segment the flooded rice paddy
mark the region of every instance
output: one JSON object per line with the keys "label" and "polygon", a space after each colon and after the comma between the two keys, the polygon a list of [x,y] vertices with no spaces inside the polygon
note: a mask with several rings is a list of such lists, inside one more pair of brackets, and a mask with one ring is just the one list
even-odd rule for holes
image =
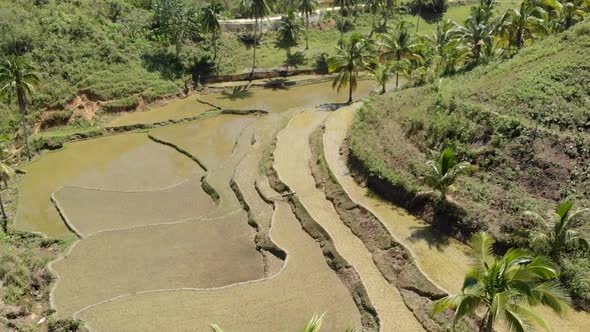
{"label": "flooded rice paddy", "polygon": [[[422,331],[422,327],[404,303],[397,289],[386,280],[373,263],[370,252],[342,221],[330,202],[316,186],[308,164],[310,157],[309,134],[325,123],[324,148],[329,167],[351,198],[371,210],[400,242],[409,248],[421,269],[438,285],[451,292],[459,291],[468,263],[464,245],[449,239],[442,240],[423,223],[386,202],[378,200],[352,180],[338,152],[356,109],[347,106],[335,112],[317,110],[319,104],[345,102],[348,96],[333,92],[330,82],[289,87],[285,90],[228,88],[223,92],[197,96],[202,101],[227,109],[269,111],[264,115],[215,115],[197,120],[156,128],[146,132],[121,134],[68,144],[63,150],[46,154],[26,167],[27,174],[22,181],[16,224],[18,228],[60,238],[77,235],[79,239],[64,256],[49,265],[58,278],[51,293],[51,302],[59,317],[80,318],[92,331],[210,331],[209,324],[216,323],[227,331],[296,331],[315,314],[325,313],[323,331],[343,331],[348,328],[371,331]],[[270,188],[267,170],[276,170],[279,179],[291,188],[314,221],[328,233],[337,251],[357,274],[379,321],[379,328],[362,326],[365,307],[360,307],[344,277],[333,270],[325,246],[309,235],[284,196]],[[147,111],[124,114],[109,123],[114,126],[190,118],[211,109],[193,95]],[[578,314],[557,326],[572,332],[587,322],[587,315]],[[355,97],[364,98],[374,88],[371,82],[361,81]]]}

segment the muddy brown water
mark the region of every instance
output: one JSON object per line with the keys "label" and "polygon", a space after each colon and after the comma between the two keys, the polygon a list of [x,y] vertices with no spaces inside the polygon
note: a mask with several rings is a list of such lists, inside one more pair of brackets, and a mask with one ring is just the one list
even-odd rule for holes
{"label": "muddy brown water", "polygon": [[[202,95],[194,94],[187,98],[175,100],[163,106],[148,110],[123,114],[108,125],[113,126],[129,125],[141,123],[153,123],[173,119],[179,119],[199,115],[212,107],[198,102],[197,98],[208,103],[229,109],[254,109],[278,112],[288,109],[310,107],[326,103],[342,103],[347,101],[348,97],[346,88],[338,94],[332,87],[332,82],[317,83],[291,86],[285,89],[255,88],[243,90],[243,86],[233,87],[227,87],[224,91]],[[374,86],[373,81],[361,80],[353,97],[359,99],[368,96]]]}

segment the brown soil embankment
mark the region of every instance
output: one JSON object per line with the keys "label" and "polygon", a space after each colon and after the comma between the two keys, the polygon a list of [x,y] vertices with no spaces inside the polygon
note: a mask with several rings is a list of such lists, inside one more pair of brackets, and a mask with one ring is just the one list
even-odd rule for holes
{"label": "brown soil embankment", "polygon": [[393,285],[398,288],[406,305],[426,330],[431,332],[440,331],[443,325],[447,325],[449,321],[437,321],[431,314],[433,301],[443,297],[447,294],[431,282],[420,270],[416,265],[411,254],[404,246],[397,242],[377,217],[364,207],[351,200],[331,173],[324,158],[323,145],[322,139],[324,132],[323,128],[319,128],[312,135],[309,140],[313,157],[310,161],[310,167],[317,186],[323,190],[327,199],[331,202],[342,220],[365,245],[372,255],[373,261],[385,278]]}
{"label": "brown soil embankment", "polygon": [[283,186],[288,186],[295,194],[297,200],[317,225],[323,229],[333,244],[335,252],[347,262],[358,274],[359,283],[364,286],[367,295],[366,300],[374,308],[380,323],[380,329],[384,331],[395,330],[419,331],[424,329],[406,307],[397,289],[389,284],[377,268],[371,258],[371,254],[360,239],[356,237],[342,221],[330,202],[325,199],[323,192],[316,187],[308,165],[311,154],[308,141],[311,132],[321,124],[330,113],[325,111],[307,110],[294,117],[286,128],[279,134],[275,154],[274,167]]}

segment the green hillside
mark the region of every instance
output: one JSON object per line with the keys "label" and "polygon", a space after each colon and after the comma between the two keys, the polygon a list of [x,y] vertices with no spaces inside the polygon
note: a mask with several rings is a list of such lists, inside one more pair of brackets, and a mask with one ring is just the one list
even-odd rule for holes
{"label": "green hillside", "polygon": [[[530,246],[529,230],[541,227],[523,215],[528,210],[547,215],[561,199],[573,195],[577,207],[589,206],[590,184],[590,73],[590,21],[586,20],[568,31],[551,37],[524,49],[510,60],[492,63],[462,75],[444,78],[430,85],[407,89],[372,98],[357,116],[350,138],[351,161],[372,188],[460,238],[466,238],[476,230],[487,229],[506,246]],[[421,201],[415,195],[429,190],[422,179],[428,171],[426,162],[430,158],[430,150],[440,150],[446,147],[454,147],[460,158],[478,166],[478,170],[459,179],[448,203],[430,198]],[[562,254],[563,279],[583,305],[587,307],[590,296],[590,259],[583,253]],[[586,237],[590,236],[590,223],[579,222],[579,229]]]}

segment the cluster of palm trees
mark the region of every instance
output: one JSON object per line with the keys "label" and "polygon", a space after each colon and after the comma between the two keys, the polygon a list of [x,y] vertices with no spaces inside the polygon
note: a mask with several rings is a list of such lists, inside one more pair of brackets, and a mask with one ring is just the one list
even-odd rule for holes
{"label": "cluster of palm trees", "polygon": [[[391,77],[395,76],[398,88],[400,74],[420,82],[428,82],[439,76],[449,75],[461,70],[469,70],[496,57],[509,57],[523,47],[549,34],[565,30],[584,18],[590,11],[590,0],[566,0],[562,2],[555,0],[524,0],[519,7],[500,12],[497,8],[498,0],[480,0],[479,4],[471,8],[470,14],[461,24],[447,20],[438,23],[435,30],[429,35],[411,34],[405,21],[401,21],[392,29],[374,36],[374,28],[361,43],[359,35],[350,36],[350,40],[341,42],[337,50],[338,54],[332,58],[332,71],[338,74],[333,86],[340,90],[350,83],[349,102],[359,72],[368,71],[380,86],[382,93],[386,91],[386,86]],[[382,0],[367,0],[366,9],[375,15],[386,7]],[[364,48],[358,49],[359,44]]]}

